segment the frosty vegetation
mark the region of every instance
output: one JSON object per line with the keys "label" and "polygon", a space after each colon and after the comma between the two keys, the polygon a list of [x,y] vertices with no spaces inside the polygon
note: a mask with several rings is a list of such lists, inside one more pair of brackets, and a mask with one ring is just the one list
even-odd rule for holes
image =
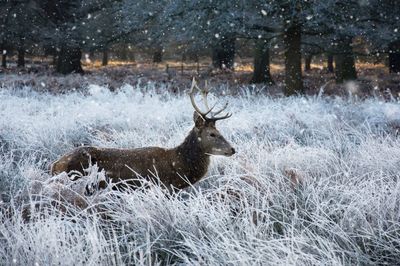
{"label": "frosty vegetation", "polygon": [[[220,122],[217,126],[239,153],[230,158],[213,157],[211,169],[203,180],[191,188],[174,195],[166,195],[161,187],[152,184],[149,189],[126,192],[118,192],[107,189],[87,196],[81,187],[61,175],[52,179],[48,173],[50,163],[75,146],[86,144],[108,147],[133,148],[147,146],[173,147],[181,142],[193,125],[192,118],[193,111],[188,97],[156,93],[152,89],[127,86],[114,93],[103,87],[91,86],[89,95],[83,96],[79,91],[57,96],[28,90],[0,90],[0,183],[4,210],[0,215],[0,265],[76,265],[169,264],[296,265],[398,263],[400,243],[400,184],[399,179],[400,159],[400,143],[397,137],[397,129],[400,125],[400,107],[397,102],[382,102],[377,99],[362,101],[308,97],[271,98],[243,92],[241,97],[225,96],[230,103],[231,118]],[[25,223],[22,218],[21,207],[23,203],[34,206],[38,200],[43,205],[42,212],[33,212],[31,222]],[[105,177],[94,165],[86,177],[79,181],[88,183]],[[70,201],[73,195],[78,201]]]}

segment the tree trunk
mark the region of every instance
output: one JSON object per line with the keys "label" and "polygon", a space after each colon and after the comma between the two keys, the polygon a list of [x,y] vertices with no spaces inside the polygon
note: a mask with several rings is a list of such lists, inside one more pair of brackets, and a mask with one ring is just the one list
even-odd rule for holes
{"label": "tree trunk", "polygon": [[123,61],[128,61],[128,49],[126,44],[122,44],[122,47],[120,51],[120,59]]}
{"label": "tree trunk", "polygon": [[392,73],[400,73],[400,41],[396,41],[389,44],[389,72]]}
{"label": "tree trunk", "polygon": [[20,47],[18,50],[18,56],[17,63],[17,67],[25,67],[25,51],[24,47]]}
{"label": "tree trunk", "polygon": [[357,79],[357,75],[355,65],[355,61],[352,46],[352,37],[344,37],[338,41],[338,45],[339,53],[335,57],[336,70],[335,75],[336,73],[336,83],[342,83],[348,81]]}
{"label": "tree trunk", "polygon": [[311,65],[312,59],[312,55],[306,55],[305,58],[305,64],[304,68],[305,72],[307,72],[311,71]]}
{"label": "tree trunk", "polygon": [[224,37],[213,47],[212,56],[213,66],[216,68],[222,69],[224,68],[233,70],[234,68],[234,64],[235,50],[236,52],[235,45],[235,37]]}
{"label": "tree trunk", "polygon": [[334,71],[334,66],[333,64],[334,58],[332,54],[328,54],[327,59],[327,69],[329,73],[333,73]]}
{"label": "tree trunk", "polygon": [[17,48],[18,55],[17,58],[17,67],[24,67],[25,65],[25,46],[24,44],[25,42],[23,37],[21,37],[20,36],[19,41]]}
{"label": "tree trunk", "polygon": [[57,67],[58,61],[57,51],[54,51],[52,58],[52,65],[55,67]]}
{"label": "tree trunk", "polygon": [[254,57],[254,67],[253,76],[251,82],[254,83],[265,83],[272,84],[273,82],[270,72],[270,60],[269,47],[269,43],[264,40],[257,40],[255,44]]}
{"label": "tree trunk", "polygon": [[5,68],[7,67],[7,51],[2,49],[2,67]]}
{"label": "tree trunk", "polygon": [[7,50],[5,48],[4,44],[1,44],[0,47],[0,51],[2,55],[2,59],[1,66],[4,68],[8,67],[7,66]]}
{"label": "tree trunk", "polygon": [[162,59],[163,55],[163,49],[161,48],[156,48],[158,49],[154,52],[153,57],[153,63],[161,63],[163,58]]}
{"label": "tree trunk", "polygon": [[218,51],[217,47],[213,47],[212,50],[212,64],[214,68],[220,68],[218,69],[222,68],[222,64],[220,59],[219,58]]}
{"label": "tree trunk", "polygon": [[128,58],[129,60],[134,62],[136,60],[135,55],[136,54],[132,51],[129,51],[128,56]]}
{"label": "tree trunk", "polygon": [[80,48],[76,48],[64,46],[64,48],[63,46],[58,54],[56,72],[63,74],[78,73],[79,73],[83,74],[84,72],[82,68],[81,61],[81,59],[82,53]]}
{"label": "tree trunk", "polygon": [[102,66],[107,66],[108,64],[109,57],[108,56],[108,50],[106,49],[104,50],[103,51],[102,62]]}
{"label": "tree trunk", "polygon": [[284,92],[286,96],[297,94],[304,94],[304,89],[302,76],[301,47],[301,24],[294,23],[289,27],[285,31],[284,39],[285,47],[285,90]]}

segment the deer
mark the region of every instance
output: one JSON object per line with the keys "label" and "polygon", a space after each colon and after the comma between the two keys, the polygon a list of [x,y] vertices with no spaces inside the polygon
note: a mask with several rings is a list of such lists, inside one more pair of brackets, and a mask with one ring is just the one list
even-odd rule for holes
{"label": "deer", "polygon": [[[215,103],[210,109],[207,100],[208,91],[207,82],[204,89],[200,89],[194,78],[189,93],[190,100],[194,110],[193,118],[194,126],[181,144],[173,148],[148,147],[129,149],[107,148],[101,148],[93,146],[82,146],[64,155],[50,166],[50,174],[53,176],[66,172],[71,179],[76,178],[77,174],[83,176],[86,169],[92,164],[97,164],[98,170],[104,170],[111,183],[115,188],[137,187],[141,186],[141,179],[153,181],[155,176],[167,190],[180,190],[192,185],[204,177],[208,170],[211,155],[220,155],[229,157],[235,154],[235,150],[231,145],[221,134],[216,127],[216,122],[231,117],[232,113],[221,114],[228,107],[228,101],[219,111],[213,111],[216,105]],[[201,110],[195,101],[195,89],[200,92],[206,111]]]}

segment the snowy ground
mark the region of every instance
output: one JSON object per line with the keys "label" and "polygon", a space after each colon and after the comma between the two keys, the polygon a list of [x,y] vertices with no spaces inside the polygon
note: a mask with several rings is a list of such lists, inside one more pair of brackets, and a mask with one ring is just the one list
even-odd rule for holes
{"label": "snowy ground", "polygon": [[[180,143],[192,126],[192,109],[188,97],[169,94],[158,94],[150,88],[148,92],[127,86],[117,93],[113,93],[104,88],[92,86],[89,95],[84,96],[78,92],[60,95],[40,94],[34,91],[0,90],[0,182],[4,208],[13,210],[12,218],[0,213],[0,265],[71,265],[181,263],[195,264],[268,265],[321,265],[397,263],[400,259],[400,142],[396,134],[400,124],[400,105],[396,102],[381,102],[373,99],[362,102],[299,97],[274,99],[244,93],[241,97],[226,97],[230,102],[230,110],[234,115],[217,126],[239,153],[229,158],[213,157],[211,168],[205,179],[192,188],[176,195],[168,196],[155,186],[148,190],[123,193],[106,190],[84,199],[89,205],[82,209],[68,205],[68,200],[64,199],[69,216],[60,215],[59,208],[48,206],[47,210],[35,215],[33,221],[24,224],[20,211],[20,202],[15,196],[23,194],[34,180],[40,181],[37,192],[43,202],[52,202],[57,194],[48,190],[70,188],[75,185],[61,180],[49,184],[48,166],[51,162],[75,146],[90,144],[107,147],[139,147],[152,145],[172,147]],[[94,168],[90,178],[103,177]],[[106,216],[94,211],[102,208]]]}

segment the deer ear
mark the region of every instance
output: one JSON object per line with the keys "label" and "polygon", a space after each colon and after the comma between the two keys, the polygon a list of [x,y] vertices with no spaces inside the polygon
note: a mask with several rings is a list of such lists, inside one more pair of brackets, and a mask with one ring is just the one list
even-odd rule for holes
{"label": "deer ear", "polygon": [[194,111],[193,118],[196,127],[199,128],[205,125],[205,119],[199,114],[197,113],[199,112]]}

